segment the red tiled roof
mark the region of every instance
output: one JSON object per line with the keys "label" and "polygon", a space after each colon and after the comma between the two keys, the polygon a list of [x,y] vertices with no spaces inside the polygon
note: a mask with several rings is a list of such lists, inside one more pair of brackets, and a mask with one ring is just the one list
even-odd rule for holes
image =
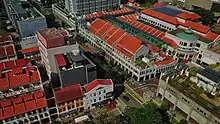
{"label": "red tiled roof", "polygon": [[1,84],[0,85],[0,89],[3,89],[12,87],[26,84],[31,82],[32,83],[39,82],[40,80],[40,76],[36,68],[35,67],[31,68],[28,68],[22,69],[22,67],[15,67],[17,68],[13,68],[11,71],[4,73],[2,73],[0,77]]}
{"label": "red tiled roof", "polygon": [[55,28],[47,28],[49,29],[44,29],[37,32],[37,36],[39,41],[47,48],[52,48],[59,47],[65,45],[64,37],[60,32],[60,31]]}
{"label": "red tiled roof", "polygon": [[176,16],[185,20],[195,20],[201,18],[198,14],[185,12],[183,12],[179,14]]}
{"label": "red tiled roof", "polygon": [[17,115],[21,114],[25,112],[25,104],[23,103],[18,104],[14,105],[15,114]]}
{"label": "red tiled roof", "polygon": [[143,13],[147,15],[150,15],[151,16],[159,19],[170,23],[175,25],[179,24],[178,23],[177,19],[174,17],[172,17],[162,13],[149,9],[144,9],[146,10],[142,10],[141,13]]}
{"label": "red tiled roof", "polygon": [[5,67],[3,62],[1,62],[0,65],[0,71],[4,69]]}
{"label": "red tiled roof", "polygon": [[99,85],[112,85],[113,83],[111,79],[97,79],[95,80],[94,80],[88,84],[86,88],[85,87],[86,91],[87,92],[88,92],[95,88]]}
{"label": "red tiled roof", "polygon": [[[19,97],[6,100],[0,100],[0,104],[2,109],[0,109],[0,119],[4,119],[19,115],[24,113],[29,112],[33,110],[39,109],[47,106],[46,100],[44,95],[42,90],[37,92],[32,94],[28,94],[24,96],[19,96]],[[38,98],[32,96],[38,94],[39,94],[40,91],[43,95],[44,96],[42,96]],[[3,114],[1,110],[2,110],[3,108]]]}
{"label": "red tiled roof", "polygon": [[128,34],[123,30],[119,28],[117,28],[110,23],[106,21],[100,19],[97,19],[90,25],[89,29],[92,33],[96,34],[96,36],[100,38],[104,41],[111,46],[115,47],[117,50],[126,56],[130,58],[132,57],[141,46],[142,41]]}
{"label": "red tiled roof", "polygon": [[5,49],[8,57],[9,56],[14,56],[15,54],[14,50],[14,46],[10,45],[11,46],[6,46]]}
{"label": "red tiled roof", "polygon": [[8,41],[12,41],[12,38],[10,34],[5,35],[7,36],[0,36],[0,42]]}
{"label": "red tiled roof", "polygon": [[159,2],[156,3],[152,6],[157,7],[165,6],[163,3]]}
{"label": "red tiled roof", "polygon": [[98,12],[91,14],[86,15],[85,19],[88,20],[89,19],[93,19],[98,18],[105,15],[114,15],[112,16],[118,15],[122,15],[126,13],[132,12],[134,10],[124,7],[123,7],[119,10],[110,11],[108,12],[104,11]]}
{"label": "red tiled roof", "polygon": [[74,85],[60,89],[55,91],[55,95],[56,101],[57,104],[62,103],[73,100],[79,98],[83,97],[84,94],[83,93],[80,85],[79,84],[75,84],[77,85]]}
{"label": "red tiled roof", "polygon": [[14,68],[15,67],[15,63],[14,60],[10,60],[6,62],[5,63],[5,67],[8,69]]}
{"label": "red tiled roof", "polygon": [[171,39],[165,36],[165,37],[162,38],[163,42],[164,41],[172,47],[175,48],[177,47],[177,44],[175,43],[176,42]]}
{"label": "red tiled roof", "polygon": [[115,45],[127,51],[132,54],[132,55],[136,53],[136,52],[141,46],[142,41],[141,41],[138,39],[130,35],[127,34]]}
{"label": "red tiled roof", "polygon": [[170,57],[166,58],[166,59],[162,61],[158,61],[154,63],[154,64],[158,66],[161,65],[166,65],[171,63],[175,61],[173,58]]}
{"label": "red tiled roof", "polygon": [[[0,78],[0,83],[1,81],[0,85],[0,89],[4,89],[9,87],[9,84],[8,73],[3,74],[1,74],[0,75],[1,75]],[[2,75],[3,75],[5,76],[3,77]]]}
{"label": "red tiled roof", "polygon": [[211,30],[206,33],[207,34],[202,35],[198,33],[194,32],[195,33],[200,36],[206,39],[214,41],[219,35],[215,33],[214,34]]}
{"label": "red tiled roof", "polygon": [[39,47],[37,46],[35,47],[34,47],[23,49],[21,50],[22,54],[25,54],[35,52],[39,50]]}
{"label": "red tiled roof", "polygon": [[16,66],[18,67],[22,67],[26,65],[26,63],[24,59],[20,59],[16,60]]}
{"label": "red tiled roof", "polygon": [[6,57],[6,55],[4,47],[1,47],[0,45],[0,58]]}
{"label": "red tiled roof", "polygon": [[186,22],[181,24],[182,26],[187,27],[200,32],[203,33],[207,33],[210,29],[210,27],[203,25],[202,24],[190,21],[186,21]]}
{"label": "red tiled roof", "polygon": [[135,13],[133,14],[125,15],[118,17],[116,17],[120,20],[124,22],[129,21],[137,20],[137,16],[141,15],[139,14],[141,13]]}
{"label": "red tiled roof", "polygon": [[10,107],[5,107],[3,108],[4,118],[6,118],[14,116],[14,107],[12,106],[8,106]]}
{"label": "red tiled roof", "polygon": [[148,15],[161,20],[168,22],[177,26],[177,25],[181,25],[186,27],[191,28],[194,30],[198,31],[202,33],[207,33],[210,29],[210,27],[202,25],[202,24],[190,21],[190,20],[192,20],[199,19],[200,17],[200,16],[196,14],[191,14],[186,12],[180,13],[182,14],[177,15],[178,17],[188,19],[186,18],[191,19],[189,20],[188,20],[184,23],[180,22],[174,17],[158,12],[151,9],[144,9],[146,10],[142,10],[141,13]]}
{"label": "red tiled roof", "polygon": [[97,30],[98,32],[98,28],[99,29],[107,22],[101,19],[98,18],[94,21],[93,21],[89,28],[89,31],[95,34]]}
{"label": "red tiled roof", "polygon": [[63,54],[57,54],[59,55],[55,55],[55,57],[59,67],[67,65],[66,64],[66,62],[64,57]]}
{"label": "red tiled roof", "polygon": [[154,45],[148,45],[148,49],[152,52],[155,53],[160,51],[160,48]]}

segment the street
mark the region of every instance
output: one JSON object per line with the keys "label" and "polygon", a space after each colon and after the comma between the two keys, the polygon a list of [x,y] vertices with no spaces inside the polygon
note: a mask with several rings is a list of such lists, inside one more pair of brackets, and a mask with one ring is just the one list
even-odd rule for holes
{"label": "street", "polygon": [[[140,108],[144,106],[138,102],[131,96],[127,93],[122,93],[124,94],[121,94],[119,98],[128,106],[131,107],[135,107]],[[127,96],[129,99],[129,101],[126,101],[123,97],[123,96]]]}

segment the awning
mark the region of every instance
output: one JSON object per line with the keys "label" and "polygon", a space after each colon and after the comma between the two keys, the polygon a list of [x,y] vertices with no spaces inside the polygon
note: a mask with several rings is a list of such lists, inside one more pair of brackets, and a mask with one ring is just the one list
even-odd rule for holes
{"label": "awning", "polygon": [[30,53],[35,52],[39,50],[39,47],[37,46],[35,47],[34,47],[23,49],[21,50],[22,54]]}

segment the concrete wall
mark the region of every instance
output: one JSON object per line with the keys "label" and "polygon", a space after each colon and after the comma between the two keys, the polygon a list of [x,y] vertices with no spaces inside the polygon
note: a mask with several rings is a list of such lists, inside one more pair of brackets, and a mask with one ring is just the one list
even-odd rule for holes
{"label": "concrete wall", "polygon": [[165,80],[160,79],[157,92],[159,92],[156,94],[160,94],[162,95],[161,100],[164,100],[164,97],[169,101],[175,106],[182,110],[187,116],[186,119],[190,119],[191,118],[200,124],[219,124],[220,122],[219,118],[215,116],[209,111],[202,107],[194,101],[191,99],[190,99],[180,92],[176,90],[176,89],[172,87],[164,81]]}
{"label": "concrete wall", "polygon": [[19,33],[20,33],[21,37],[26,37],[35,35],[35,33],[39,30],[46,29],[47,27],[47,23],[45,18],[41,17],[41,18],[38,19],[38,18],[26,20],[17,21]]}
{"label": "concrete wall", "polygon": [[[171,30],[175,30],[176,29],[176,25],[163,21],[153,17],[146,15],[142,13],[140,17],[140,19],[147,22],[159,27],[163,28],[163,29],[171,31]],[[154,22],[151,22],[152,21]],[[164,26],[161,26],[162,25]]]}
{"label": "concrete wall", "polygon": [[91,105],[107,100],[105,99],[107,99],[107,96],[105,96],[109,93],[112,93],[113,91],[113,84],[111,85],[99,85],[90,91],[84,94],[86,96],[82,99],[84,99],[84,109],[87,109],[95,107]]}

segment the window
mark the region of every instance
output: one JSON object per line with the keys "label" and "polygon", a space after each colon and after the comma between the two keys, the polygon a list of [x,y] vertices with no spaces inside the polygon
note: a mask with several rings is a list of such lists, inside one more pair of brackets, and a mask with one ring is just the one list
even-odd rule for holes
{"label": "window", "polygon": [[94,102],[96,102],[96,99],[94,99]]}
{"label": "window", "polygon": [[190,43],[190,47],[194,46],[193,45],[193,43]]}
{"label": "window", "polygon": [[184,46],[187,46],[187,43],[184,43]]}
{"label": "window", "polygon": [[104,90],[103,93],[106,93],[106,90]]}
{"label": "window", "polygon": [[99,92],[99,96],[101,94],[100,90]]}
{"label": "window", "polygon": [[101,97],[99,97],[99,102],[101,99]]}
{"label": "window", "polygon": [[202,57],[202,55],[200,53],[198,57],[200,60]]}
{"label": "window", "polygon": [[94,96],[96,96],[96,93],[94,93]]}
{"label": "window", "polygon": [[195,45],[199,48],[201,45],[198,43]]}

